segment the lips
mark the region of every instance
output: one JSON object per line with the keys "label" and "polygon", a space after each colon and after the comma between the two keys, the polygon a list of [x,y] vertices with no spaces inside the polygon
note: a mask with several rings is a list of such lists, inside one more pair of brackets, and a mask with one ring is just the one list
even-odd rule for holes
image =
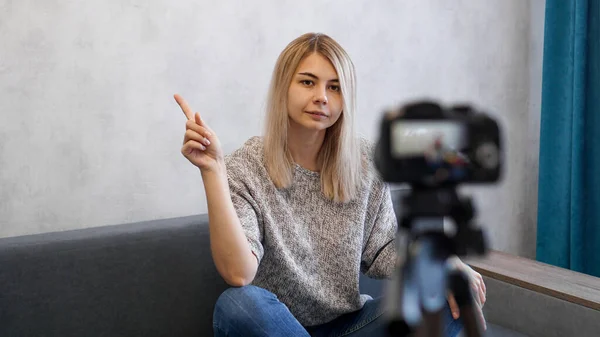
{"label": "lips", "polygon": [[325,117],[326,117],[328,116],[324,113],[319,111],[306,111],[306,113],[313,115]]}

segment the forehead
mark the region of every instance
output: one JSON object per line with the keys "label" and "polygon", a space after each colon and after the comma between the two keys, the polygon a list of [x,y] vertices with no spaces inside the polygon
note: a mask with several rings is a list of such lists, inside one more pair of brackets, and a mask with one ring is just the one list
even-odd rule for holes
{"label": "forehead", "polygon": [[313,53],[303,59],[298,66],[296,73],[304,72],[308,72],[312,73],[316,75],[320,78],[332,79],[337,78],[337,73],[334,67],[328,59],[322,55],[318,53]]}

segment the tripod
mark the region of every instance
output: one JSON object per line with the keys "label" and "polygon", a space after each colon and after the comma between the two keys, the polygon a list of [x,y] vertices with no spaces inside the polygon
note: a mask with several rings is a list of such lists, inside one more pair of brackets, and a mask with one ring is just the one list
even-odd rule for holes
{"label": "tripod", "polygon": [[[402,238],[406,238],[404,255],[398,249],[401,266],[396,271],[386,290],[388,336],[404,336],[435,337],[442,336],[442,311],[446,305],[447,290],[451,290],[460,309],[466,337],[482,337],[481,328],[475,317],[474,304],[467,277],[462,271],[448,269],[446,262],[451,255],[466,256],[470,251],[482,256],[486,252],[486,247],[482,230],[470,227],[474,213],[471,198],[459,198],[454,184],[449,186],[432,188],[414,185],[410,193],[403,198],[403,214],[401,218],[397,215],[399,224],[397,242]],[[456,224],[455,234],[451,237],[444,232],[441,218],[450,216]],[[408,235],[401,236],[400,230],[406,230]]]}

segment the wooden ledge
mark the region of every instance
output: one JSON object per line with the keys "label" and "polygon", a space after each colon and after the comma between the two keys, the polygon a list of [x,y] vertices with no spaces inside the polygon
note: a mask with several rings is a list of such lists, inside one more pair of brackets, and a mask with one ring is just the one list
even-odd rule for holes
{"label": "wooden ledge", "polygon": [[467,258],[463,260],[483,276],[491,278],[577,304],[600,311],[600,278],[550,265],[533,260],[497,251],[491,251],[483,258]]}

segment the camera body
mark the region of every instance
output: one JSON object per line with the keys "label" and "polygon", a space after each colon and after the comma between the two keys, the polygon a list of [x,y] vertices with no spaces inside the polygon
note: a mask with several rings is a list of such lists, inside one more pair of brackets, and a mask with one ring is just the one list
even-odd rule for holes
{"label": "camera body", "polygon": [[462,183],[493,183],[500,179],[502,168],[502,151],[500,131],[497,122],[485,113],[477,111],[467,104],[445,108],[432,101],[416,101],[385,113],[381,123],[380,136],[375,149],[375,165],[384,181],[395,183],[406,183],[416,186],[431,187],[455,185]]}

